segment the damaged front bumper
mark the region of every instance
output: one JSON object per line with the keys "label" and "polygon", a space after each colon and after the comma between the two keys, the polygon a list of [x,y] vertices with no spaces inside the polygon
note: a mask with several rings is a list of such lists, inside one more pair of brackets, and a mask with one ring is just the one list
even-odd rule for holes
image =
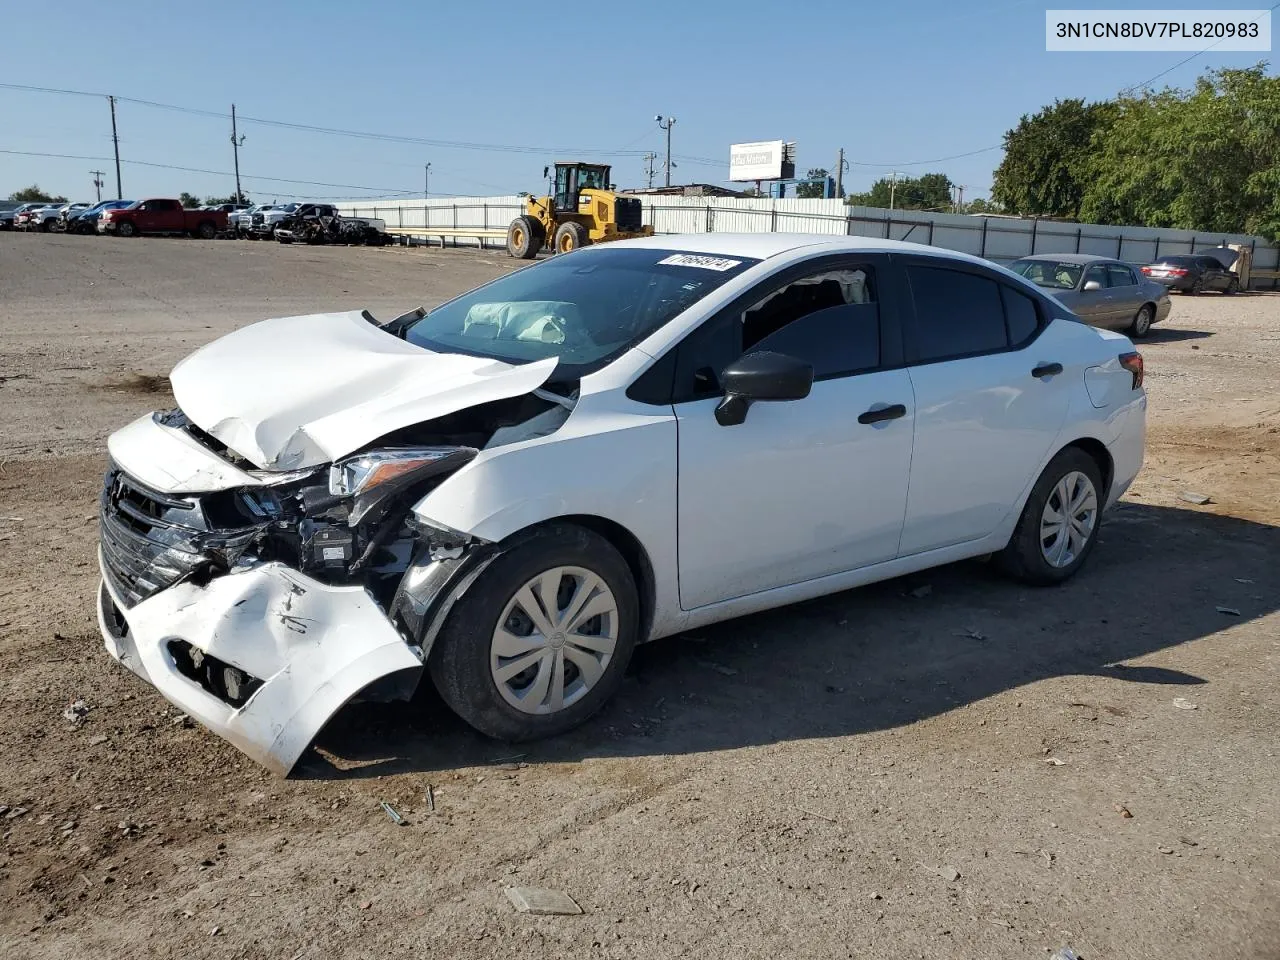
{"label": "damaged front bumper", "polygon": [[421,650],[409,646],[363,587],[328,585],[275,561],[233,571],[201,585],[189,581],[164,589],[127,609],[105,575],[99,589],[98,620],[109,653],[190,716],[275,773],[286,775],[330,717],[364,688],[390,675],[402,673],[410,693],[422,669]]}

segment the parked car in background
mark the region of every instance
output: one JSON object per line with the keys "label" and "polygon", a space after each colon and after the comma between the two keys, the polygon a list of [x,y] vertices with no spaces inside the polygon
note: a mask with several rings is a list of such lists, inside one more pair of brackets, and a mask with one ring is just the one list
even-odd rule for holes
{"label": "parked car in background", "polygon": [[473,728],[505,741],[555,736],[589,720],[619,688],[636,643],[959,560],[993,554],[1002,571],[1032,584],[1058,584],[1078,572],[1098,543],[1101,516],[1127,489],[1143,462],[1146,410],[1142,358],[1125,335],[1092,328],[1024,278],[972,256],[889,240],[766,232],[664,236],[589,246],[508,274],[437,307],[380,322],[364,310],[264,320],[205,344],[170,374],[176,408],[145,415],[111,435],[100,509],[98,620],[108,652],[189,715],[279,774],[288,772],[332,714],[365,688],[404,699],[428,681]]}
{"label": "parked car in background", "polygon": [[131,205],[136,201],[128,200],[108,200],[99,203],[87,209],[78,212],[67,218],[65,229],[68,233],[93,234],[97,232],[97,223],[102,213],[106,210],[122,209]]}
{"label": "parked car in background", "polygon": [[1095,326],[1124,331],[1134,337],[1145,337],[1152,325],[1167,318],[1172,308],[1166,287],[1142,276],[1130,265],[1110,258],[1079,254],[1039,254],[1020,259],[1010,264],[1010,268],[1051,295],[1080,317]]}
{"label": "parked car in background", "polygon": [[112,233],[124,237],[146,234],[190,235],[203,239],[212,239],[226,228],[227,213],[223,212],[184,208],[178,199],[156,198],[140,201],[125,208],[103,211],[97,227],[99,233]]}
{"label": "parked car in background", "polygon": [[327,204],[304,203],[297,210],[276,225],[275,238],[282,243],[290,243],[296,241],[312,244],[323,244],[327,243],[382,246],[391,241],[385,230],[385,221],[373,218],[347,218],[340,215],[334,206]]}
{"label": "parked car in background", "polygon": [[274,208],[275,204],[258,204],[242,210],[228,213],[228,229],[242,239],[248,235],[254,213],[261,212],[265,213]]}
{"label": "parked car in background", "polygon": [[297,211],[300,205],[296,203],[288,203],[274,205],[256,210],[251,215],[248,230],[249,239],[273,239],[276,229],[281,222]]}
{"label": "parked car in background", "polygon": [[0,201],[0,230],[9,229],[13,229],[15,221],[19,212],[26,208],[28,204],[14,201]]}
{"label": "parked car in background", "polygon": [[87,204],[68,204],[64,202],[53,204],[45,204],[30,211],[24,225],[26,230],[38,230],[44,232],[50,232],[56,228],[64,210],[74,207],[81,208],[88,206]]}
{"label": "parked car in background", "polygon": [[29,202],[22,204],[14,209],[14,218],[12,226],[17,229],[25,229],[36,211],[48,205],[43,202]]}
{"label": "parked car in background", "polygon": [[1170,289],[1185,293],[1198,294],[1206,290],[1218,290],[1225,294],[1234,294],[1240,290],[1239,274],[1225,266],[1216,256],[1198,254],[1193,255],[1175,255],[1162,257],[1158,262],[1143,267],[1142,272],[1146,277],[1165,286]]}

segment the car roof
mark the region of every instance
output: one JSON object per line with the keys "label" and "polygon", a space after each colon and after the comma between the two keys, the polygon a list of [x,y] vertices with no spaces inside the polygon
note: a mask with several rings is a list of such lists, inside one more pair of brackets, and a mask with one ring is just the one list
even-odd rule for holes
{"label": "car roof", "polygon": [[612,246],[658,249],[721,256],[739,256],[762,260],[803,248],[814,255],[848,252],[861,253],[883,252],[912,253],[955,259],[991,267],[991,262],[965,253],[917,243],[867,237],[800,233],[725,233],[667,234],[615,242]]}
{"label": "car roof", "polygon": [[1083,265],[1097,263],[1123,263],[1115,258],[1088,254],[1063,253],[1059,254],[1051,253],[1043,253],[1017,258],[1021,261],[1034,261],[1076,264]]}

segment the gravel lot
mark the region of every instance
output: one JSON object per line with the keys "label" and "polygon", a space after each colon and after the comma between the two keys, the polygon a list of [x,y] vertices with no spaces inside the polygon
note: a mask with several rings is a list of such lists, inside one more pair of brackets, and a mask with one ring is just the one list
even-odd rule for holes
{"label": "gravel lot", "polygon": [[[248,243],[10,235],[0,234],[0,909],[0,955],[17,958],[124,957],[827,957],[1030,958],[1067,944],[1086,958],[1280,958],[1280,762],[1277,758],[1280,573],[1280,295],[1182,298],[1146,345],[1152,422],[1147,465],[1082,575],[1058,590],[1022,589],[972,562],[721,625],[641,649],[617,703],[584,731],[516,753],[473,735],[442,709],[351,706],[332,723],[293,780],[277,780],[177,713],[105,655],[93,621],[95,507],[108,432],[169,399],[163,375],[194,346],[263,316],[366,307],[382,316],[436,301],[513,267],[504,253],[311,248]],[[545,886],[572,894],[584,915],[536,918],[513,912],[504,887]],[[91,707],[78,725],[62,717],[75,698]],[[393,803],[408,825],[393,825],[378,802]],[[1188,491],[1212,497],[1203,507],[1178,499]]]}

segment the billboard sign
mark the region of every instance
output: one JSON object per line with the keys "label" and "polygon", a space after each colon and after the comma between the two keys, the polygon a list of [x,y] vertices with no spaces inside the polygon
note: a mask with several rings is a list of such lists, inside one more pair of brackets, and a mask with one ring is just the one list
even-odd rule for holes
{"label": "billboard sign", "polygon": [[730,181],[776,180],[789,176],[785,170],[789,160],[793,170],[794,144],[778,140],[735,144],[730,146]]}

